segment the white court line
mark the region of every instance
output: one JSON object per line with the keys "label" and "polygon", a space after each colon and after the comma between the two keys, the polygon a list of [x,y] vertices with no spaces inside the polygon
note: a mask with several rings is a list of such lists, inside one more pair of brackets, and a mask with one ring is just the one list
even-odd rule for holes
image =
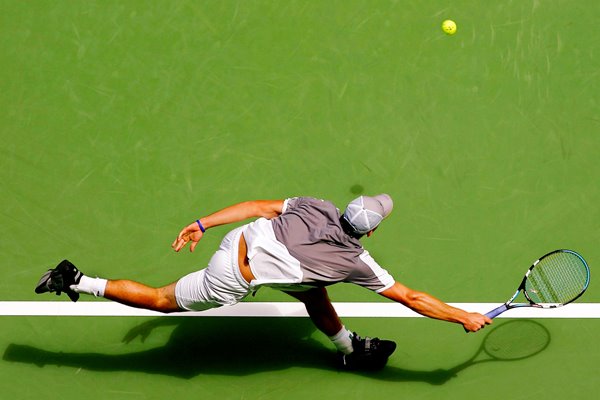
{"label": "white court line", "polygon": [[[112,302],[102,301],[81,301],[76,303],[64,301],[0,301],[0,316],[155,316],[216,317],[308,317],[302,302],[250,302],[199,312],[182,312],[167,314],[134,308]],[[600,318],[600,303],[575,303],[555,309],[538,309],[530,307],[510,310],[497,318]],[[340,302],[333,303],[340,317],[376,317],[409,318],[422,316],[397,303],[377,303]],[[500,303],[449,303],[452,305],[470,311],[485,313],[497,307]]]}

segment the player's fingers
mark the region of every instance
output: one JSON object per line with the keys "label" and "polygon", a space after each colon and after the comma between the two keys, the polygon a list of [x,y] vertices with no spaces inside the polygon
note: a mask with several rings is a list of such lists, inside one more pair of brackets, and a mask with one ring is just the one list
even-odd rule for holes
{"label": "player's fingers", "polygon": [[184,247],[187,242],[188,241],[184,238],[180,238],[182,239],[178,239],[175,247],[175,251],[178,252]]}
{"label": "player's fingers", "polygon": [[184,236],[186,232],[186,227],[179,232],[179,233],[177,237],[172,244],[172,247],[177,251],[182,247],[176,248],[179,246],[181,246],[181,241],[184,240]]}
{"label": "player's fingers", "polygon": [[199,242],[192,242],[190,246],[190,252],[193,252],[195,248],[198,243]]}
{"label": "player's fingers", "polygon": [[178,239],[186,238],[184,237],[189,234],[192,233],[192,229],[190,229],[190,226],[186,226],[180,231],[178,235]]}
{"label": "player's fingers", "polygon": [[467,326],[465,326],[465,331],[467,331],[467,333],[472,332],[476,332],[484,328],[486,325],[485,323],[476,321],[472,321],[472,323]]}

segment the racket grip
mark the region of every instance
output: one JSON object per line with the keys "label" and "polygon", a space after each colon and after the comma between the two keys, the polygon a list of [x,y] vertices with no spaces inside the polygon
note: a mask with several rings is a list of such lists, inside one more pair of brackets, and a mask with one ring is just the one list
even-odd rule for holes
{"label": "racket grip", "polygon": [[[502,305],[489,312],[485,314],[488,318],[492,319],[499,315],[505,311],[506,311],[510,308],[505,304]],[[469,332],[466,328],[465,331],[465,332]]]}
{"label": "racket grip", "polygon": [[491,319],[492,319],[509,309],[507,305],[505,304],[502,305],[487,313],[485,315]]}

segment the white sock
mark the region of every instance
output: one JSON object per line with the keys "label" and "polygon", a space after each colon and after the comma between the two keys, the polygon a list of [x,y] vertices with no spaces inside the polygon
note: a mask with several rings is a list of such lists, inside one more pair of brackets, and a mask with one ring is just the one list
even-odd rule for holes
{"label": "white sock", "polygon": [[337,350],[345,354],[349,354],[353,352],[352,341],[353,334],[344,327],[346,326],[342,326],[342,328],[336,335],[328,337],[335,346]]}
{"label": "white sock", "polygon": [[71,289],[79,293],[91,294],[97,297],[103,297],[105,289],[108,280],[99,278],[93,278],[83,275],[77,285],[71,285]]}

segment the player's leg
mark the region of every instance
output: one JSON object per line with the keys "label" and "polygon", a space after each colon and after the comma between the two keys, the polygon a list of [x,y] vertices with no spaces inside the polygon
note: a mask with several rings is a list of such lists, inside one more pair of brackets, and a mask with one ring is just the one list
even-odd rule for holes
{"label": "player's leg", "polygon": [[286,291],[286,293],[300,301],[304,304],[311,319],[317,328],[325,334],[330,337],[335,335],[342,329],[343,325],[329,298],[325,288],[315,288],[304,291]]}
{"label": "player's leg", "polygon": [[163,287],[157,288],[150,287],[140,283],[128,280],[108,280],[104,292],[104,297],[106,298],[129,306],[146,309],[167,313],[172,312],[183,311],[178,305],[175,296],[175,292],[176,282]]}
{"label": "player's leg", "polygon": [[80,293],[89,294],[98,297],[104,297],[120,303],[135,307],[164,312],[182,311],[175,299],[175,283],[159,288],[155,288],[128,280],[109,280],[98,278],[93,278],[86,276],[71,263],[67,260],[63,260],[57,267],[47,272],[43,275],[35,289],[36,293],[54,292],[57,294],[66,293],[72,301],[78,301]]}
{"label": "player's leg", "polygon": [[86,276],[67,260],[63,260],[57,267],[46,272],[39,281],[35,289],[36,293],[54,292],[58,295],[63,292],[67,294],[72,301],[78,301],[80,292],[98,297],[104,297],[126,305],[163,312],[171,312],[189,310],[201,311],[226,304],[231,305],[236,303],[249,294],[249,285],[241,277],[236,258],[241,228],[237,228],[229,233],[223,240],[219,249],[212,257],[207,268],[188,274],[172,284],[159,288],[155,288],[129,280],[109,280],[98,278],[93,278]]}
{"label": "player's leg", "polygon": [[249,294],[249,285],[241,277],[237,261],[238,246],[241,228],[237,228],[226,235],[219,248],[209,262],[207,268],[187,274],[175,283],[159,288],[154,288],[135,282],[127,280],[113,280],[107,282],[103,295],[104,297],[130,306],[149,309],[164,312],[187,311],[202,311],[212,308],[219,307],[225,304],[231,305],[237,303]]}
{"label": "player's leg", "polygon": [[329,337],[338,351],[338,365],[344,369],[380,369],[387,363],[388,358],[395,350],[396,344],[392,341],[375,338],[362,338],[346,329],[331,302],[325,288],[315,288],[306,291],[298,292],[287,291],[286,293],[299,300],[305,304],[308,313],[315,326]]}
{"label": "player's leg", "polygon": [[304,304],[309,315],[312,321],[319,330],[328,336],[338,351],[344,354],[350,354],[353,350],[352,342],[353,334],[345,328],[338,315],[329,298],[326,288],[315,288],[304,291],[286,291],[286,293],[300,301]]}

